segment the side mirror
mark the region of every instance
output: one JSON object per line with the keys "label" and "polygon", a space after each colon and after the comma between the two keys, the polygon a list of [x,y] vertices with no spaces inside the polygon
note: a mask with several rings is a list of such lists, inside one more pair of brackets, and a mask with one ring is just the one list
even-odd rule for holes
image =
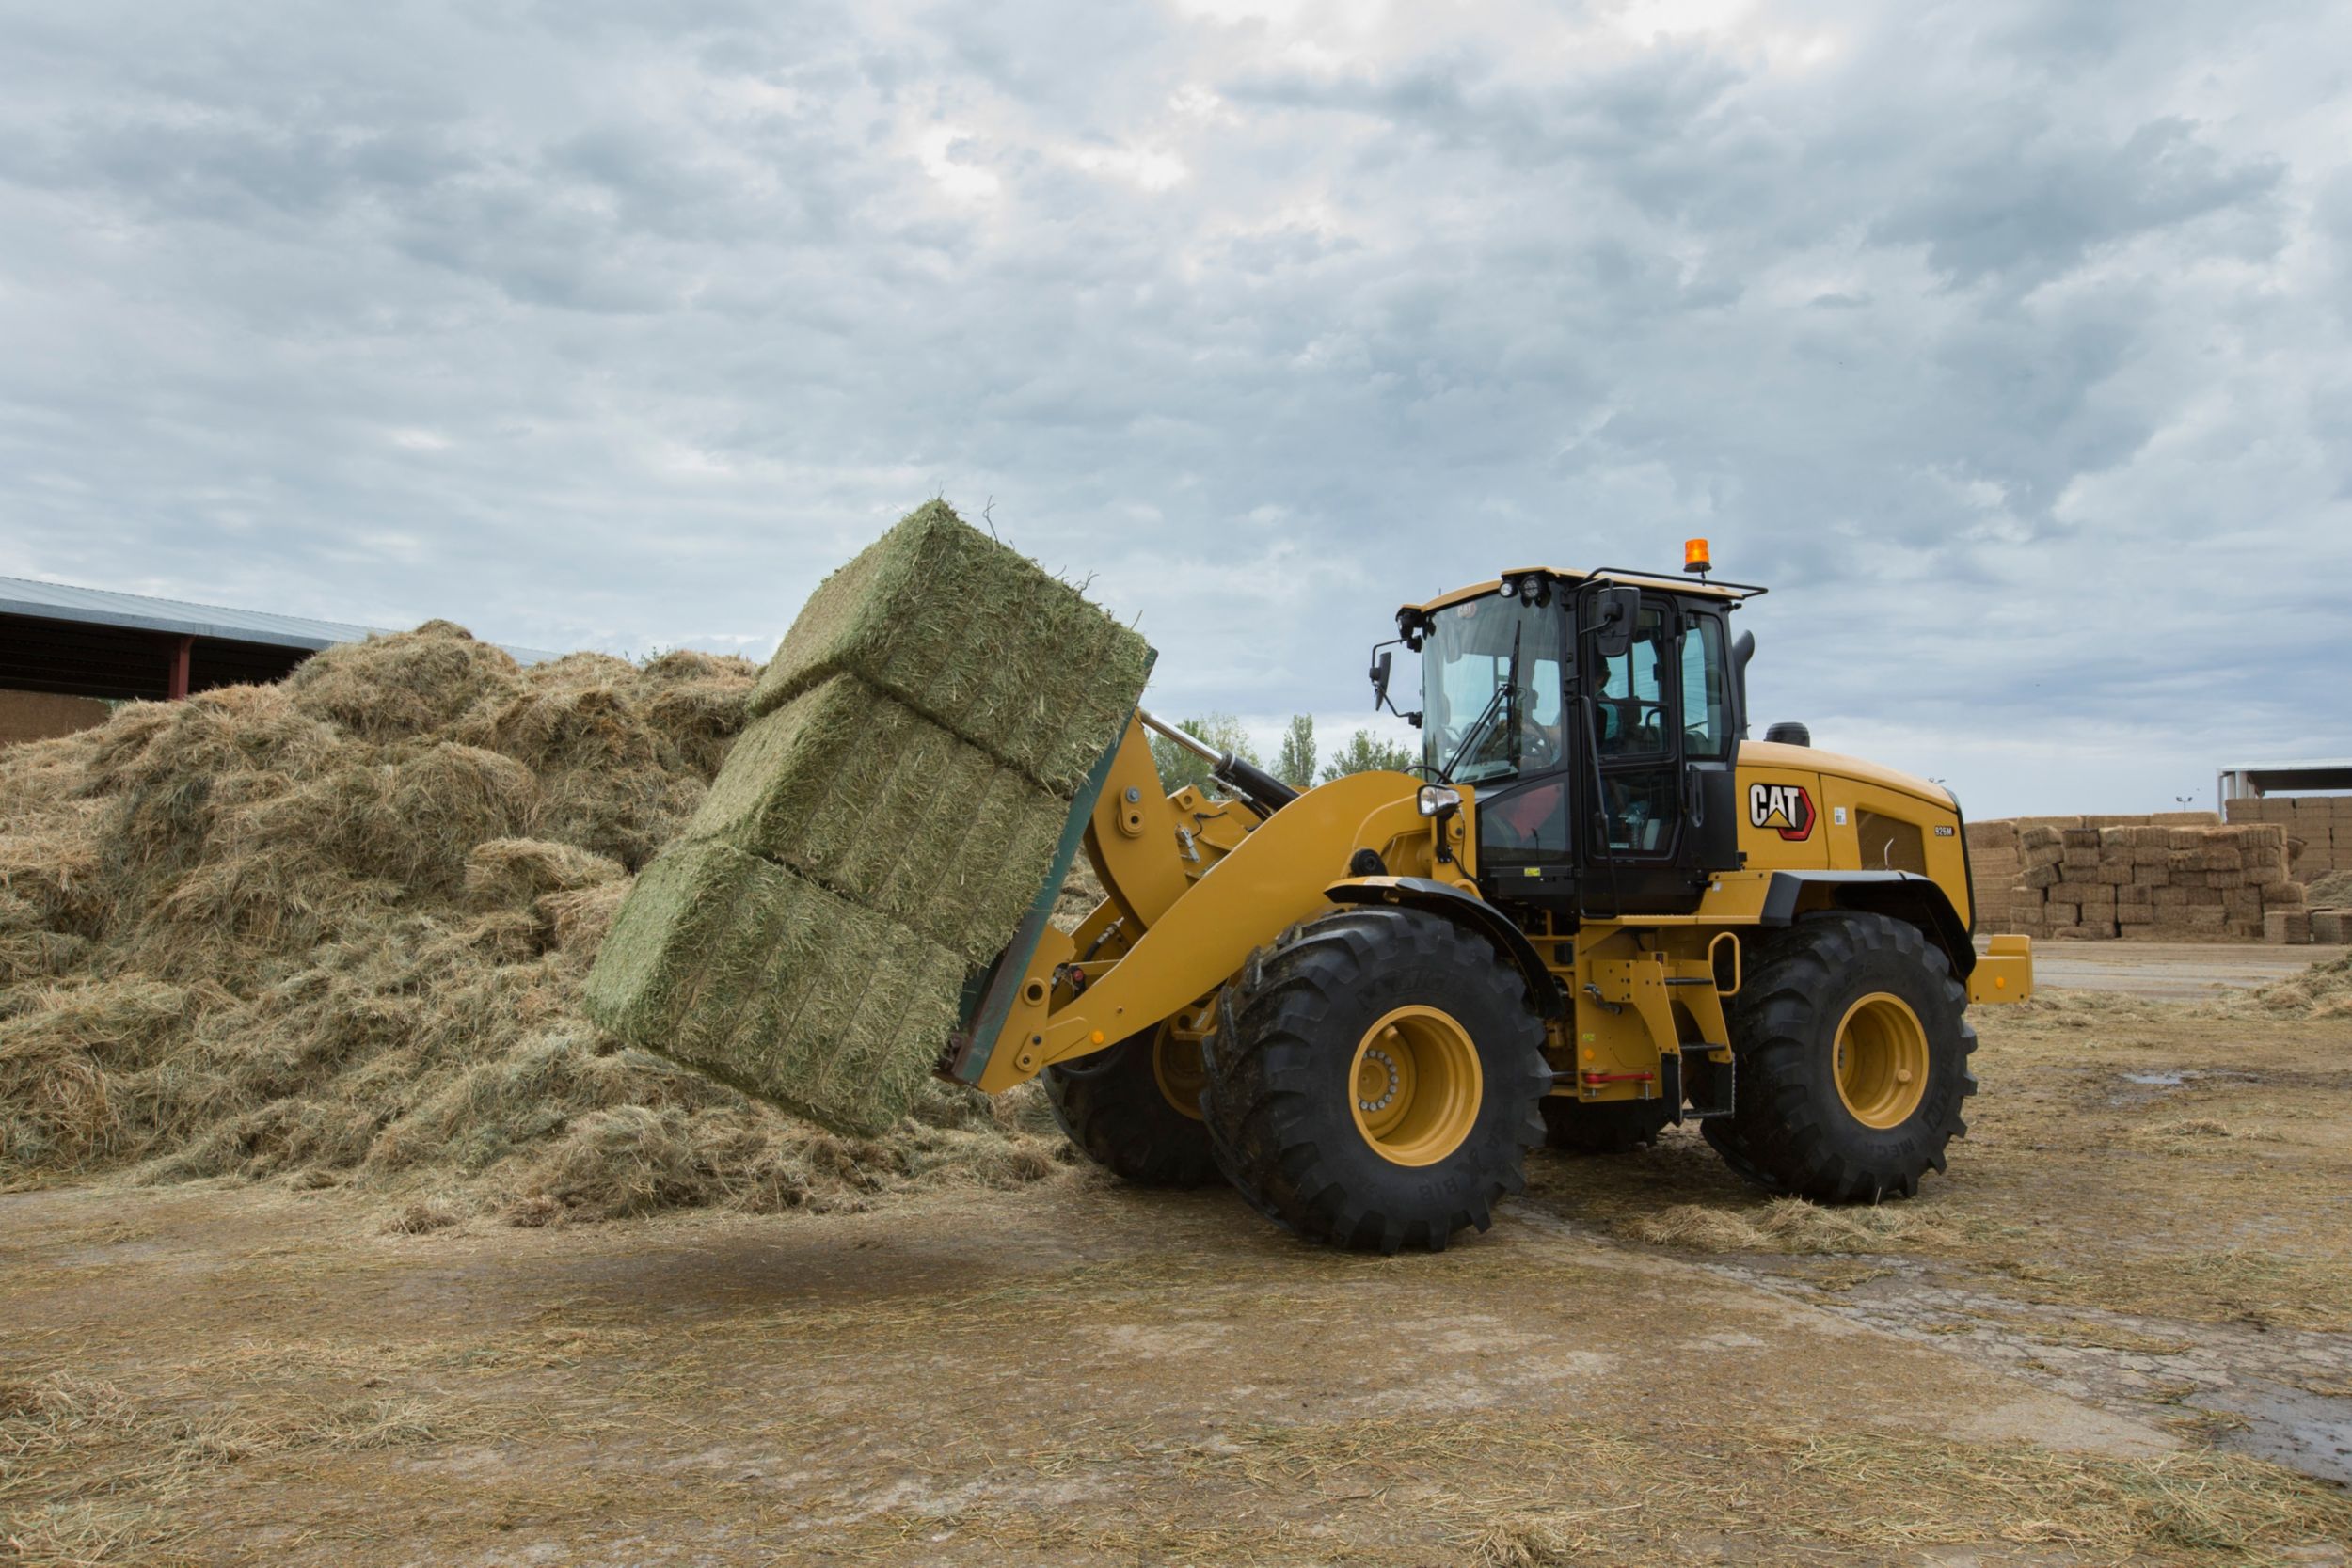
{"label": "side mirror", "polygon": [[1385,649],[1376,654],[1370,671],[1370,674],[1375,695],[1375,711],[1378,712],[1386,704],[1392,665],[1392,652]]}
{"label": "side mirror", "polygon": [[1624,657],[1630,652],[1638,626],[1641,606],[1640,591],[1630,587],[1610,587],[1600,591],[1594,599],[1594,649],[1597,657],[1608,660]]}

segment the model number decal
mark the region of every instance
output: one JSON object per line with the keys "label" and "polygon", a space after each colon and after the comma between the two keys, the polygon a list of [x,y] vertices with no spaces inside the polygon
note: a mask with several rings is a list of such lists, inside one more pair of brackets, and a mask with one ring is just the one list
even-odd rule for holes
{"label": "model number decal", "polygon": [[1748,799],[1751,825],[1756,829],[1775,831],[1785,840],[1799,842],[1808,839],[1815,822],[1815,811],[1807,792],[1802,785],[1756,784],[1750,785]]}
{"label": "model number decal", "polygon": [[1934,835],[1940,837],[1956,837],[1956,829],[1947,825],[1935,827]]}

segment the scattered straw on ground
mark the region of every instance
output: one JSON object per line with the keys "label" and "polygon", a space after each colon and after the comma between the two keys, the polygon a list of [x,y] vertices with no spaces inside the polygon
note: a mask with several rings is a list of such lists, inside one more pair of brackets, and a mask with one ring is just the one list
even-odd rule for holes
{"label": "scattered straw on ground", "polygon": [[717,1202],[759,1211],[862,1205],[898,1187],[946,1180],[1022,1181],[1047,1170],[1057,1140],[1030,1099],[997,1103],[928,1085],[914,1117],[871,1141],[835,1138],[602,1037],[579,1009],[580,984],[632,876],[693,814],[739,725],[755,670],[743,660],[680,651],[640,664],[584,653],[528,669],[444,622],[324,652],[280,686],[226,688],[177,704],[127,704],[97,730],[0,751],[0,1188],[119,1171],[151,1181],[215,1176],[377,1184],[403,1202],[390,1226],[421,1233],[482,1213],[527,1223]]}
{"label": "scattered straw on ground", "polygon": [[1907,1206],[1826,1208],[1797,1197],[1783,1197],[1743,1210],[1689,1203],[1673,1204],[1620,1221],[1619,1233],[1652,1244],[1708,1253],[1852,1254],[1900,1252],[1940,1240],[1943,1232],[1917,1208]]}

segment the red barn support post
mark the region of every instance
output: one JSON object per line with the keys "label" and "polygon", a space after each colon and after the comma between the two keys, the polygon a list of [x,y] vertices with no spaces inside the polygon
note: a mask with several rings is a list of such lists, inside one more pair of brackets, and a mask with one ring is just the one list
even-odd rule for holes
{"label": "red barn support post", "polygon": [[174,701],[185,699],[189,693],[190,668],[194,639],[190,636],[182,636],[173,640],[170,646],[167,684],[167,698]]}

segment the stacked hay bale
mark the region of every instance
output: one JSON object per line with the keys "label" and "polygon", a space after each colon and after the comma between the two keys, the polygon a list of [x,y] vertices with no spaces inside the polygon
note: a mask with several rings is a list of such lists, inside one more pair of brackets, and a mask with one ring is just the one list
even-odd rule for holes
{"label": "stacked hay bale", "polygon": [[753,689],[753,720],[684,832],[630,891],[591,974],[585,998],[592,1017],[629,1041],[837,1131],[868,1133],[900,1117],[956,1024],[965,980],[999,952],[1043,888],[1074,799],[1135,711],[1152,657],[1145,642],[1050,574],[930,502],[820,585]]}
{"label": "stacked hay bale", "polygon": [[2212,813],[2172,813],[2143,816],[2045,817],[1972,824],[1968,831],[1971,859],[1979,885],[1979,929],[2059,939],[2307,941],[2303,888],[2288,872],[2286,833],[2273,823],[2223,826]]}
{"label": "stacked hay bale", "polygon": [[2231,800],[2224,804],[2230,824],[2273,824],[2282,829],[2287,837],[2291,868],[2298,879],[2309,882],[2337,872],[2352,872],[2352,796],[2277,796]]}

